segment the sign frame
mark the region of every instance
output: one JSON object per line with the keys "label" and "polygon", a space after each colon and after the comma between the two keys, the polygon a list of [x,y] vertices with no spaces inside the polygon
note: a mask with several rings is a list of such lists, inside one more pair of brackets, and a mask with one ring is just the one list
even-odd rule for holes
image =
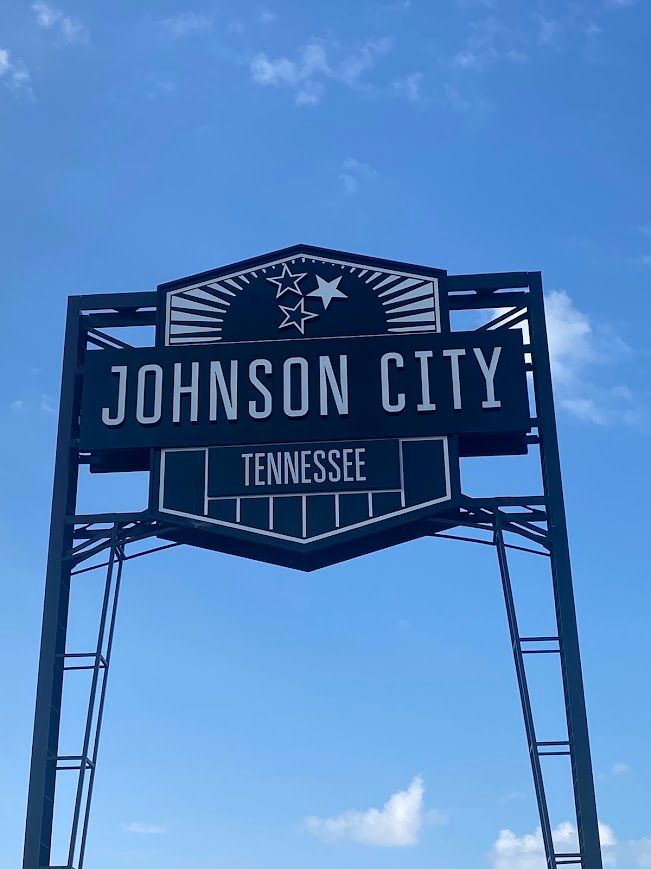
{"label": "sign frame", "polygon": [[[530,337],[528,370],[532,379],[535,405],[526,439],[527,448],[540,451],[541,492],[478,498],[460,495],[446,512],[418,519],[418,536],[451,537],[494,545],[497,554],[547,864],[550,869],[571,858],[585,869],[601,869],[602,864],[585,701],[544,310],[542,280],[540,272],[512,272],[472,275],[451,275],[433,269],[443,289],[441,309],[445,318],[454,312],[499,310],[482,329],[506,329],[528,324]],[[88,839],[90,811],[123,566],[128,559],[173,546],[178,529],[148,509],[139,513],[79,514],[76,507],[80,468],[87,464],[95,471],[142,469],[142,456],[135,452],[115,462],[80,450],[79,435],[84,360],[89,347],[110,351],[125,345],[112,332],[120,329],[155,325],[160,317],[158,292],[72,296],[68,303],[50,533],[28,801],[23,869],[83,869]],[[555,605],[555,624],[548,637],[525,637],[520,634],[508,560],[509,549],[525,550],[548,560]],[[537,741],[525,657],[527,652],[552,652],[560,661],[567,732],[551,743]],[[542,760],[547,755],[569,756],[578,835],[577,853],[559,855],[554,851]],[[79,573],[105,569],[105,586],[95,651],[73,652],[66,645],[71,593]],[[80,669],[91,670],[91,684],[79,755],[63,756],[59,754],[63,679]],[[61,862],[53,863],[52,840],[57,778],[71,773],[78,778],[71,825],[66,838],[67,851]],[[192,544],[197,529],[188,529],[186,541]],[[152,549],[142,549],[153,539],[164,541]],[[296,246],[276,253],[281,256],[307,246]],[[354,256],[312,247],[329,255]]]}

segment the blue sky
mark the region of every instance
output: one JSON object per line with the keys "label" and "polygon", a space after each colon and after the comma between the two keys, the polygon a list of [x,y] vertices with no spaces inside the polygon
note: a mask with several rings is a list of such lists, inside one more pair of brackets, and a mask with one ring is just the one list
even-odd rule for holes
{"label": "blue sky", "polygon": [[[609,866],[651,866],[648,568],[646,507],[650,420],[648,295],[651,283],[649,0],[581,0],[577,2],[486,0],[221,3],[129,2],[7,3],[0,7],[0,246],[5,324],[1,381],[0,526],[4,596],[0,616],[0,728],[4,743],[0,790],[0,865],[17,866],[21,852],[39,636],[65,300],[68,293],[146,290],[162,282],[299,242],[434,265],[455,272],[542,269],[547,291],[562,450],[599,809]],[[309,575],[205,552],[176,550],[129,564],[119,616],[88,857],[92,869],[217,869],[399,869],[477,867],[536,869],[541,865],[535,805],[495,558],[487,547],[423,540]],[[123,487],[105,479],[96,506],[144,507],[140,480]],[[520,596],[526,611],[538,616],[536,569],[522,561]],[[485,486],[496,489],[510,466],[496,461],[478,472]],[[80,586],[73,631],[93,601],[94,579]],[[554,807],[559,842],[571,840],[568,807]],[[544,715],[556,707],[551,693],[543,698]]]}

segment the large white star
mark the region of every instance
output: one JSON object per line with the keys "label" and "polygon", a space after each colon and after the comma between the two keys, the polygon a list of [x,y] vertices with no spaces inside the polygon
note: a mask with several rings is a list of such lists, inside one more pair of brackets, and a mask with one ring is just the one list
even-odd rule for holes
{"label": "large white star", "polygon": [[293,325],[304,335],[305,321],[316,318],[320,315],[305,310],[305,299],[302,297],[294,307],[279,306],[285,317],[282,323],[280,324],[279,329]]}
{"label": "large white star", "polygon": [[338,289],[338,285],[341,279],[341,275],[331,281],[326,281],[317,274],[318,289],[308,293],[308,296],[320,297],[326,310],[333,299],[344,299],[348,298],[342,291]]}
{"label": "large white star", "polygon": [[298,285],[299,281],[306,276],[306,273],[300,273],[292,274],[287,264],[285,262],[280,276],[267,278],[267,280],[276,284],[277,288],[276,298],[280,298],[285,292],[293,292],[301,296],[302,292]]}

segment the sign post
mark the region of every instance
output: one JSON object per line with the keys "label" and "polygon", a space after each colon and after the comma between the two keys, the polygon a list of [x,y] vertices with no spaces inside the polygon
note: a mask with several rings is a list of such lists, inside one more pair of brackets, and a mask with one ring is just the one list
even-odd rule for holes
{"label": "sign post", "polygon": [[[60,869],[62,862],[52,862],[52,822],[58,773],[75,769],[78,779],[64,869],[83,869],[122,566],[126,560],[160,548],[188,544],[309,571],[421,536],[443,536],[494,543],[498,555],[548,867],[569,863],[599,869],[601,860],[540,277],[539,272],[450,277],[442,270],[300,245],[160,286],[157,292],[73,297],[69,304],[50,542],[23,869]],[[507,557],[508,548],[524,549],[549,560],[557,625],[544,637],[520,636]],[[92,473],[150,472],[149,508],[137,514],[78,515],[76,505],[78,466],[88,465]],[[461,468],[466,457],[526,456],[540,454],[541,492],[528,495],[504,492],[489,498],[473,498],[464,492]],[[542,651],[560,656],[568,732],[552,743],[537,741],[524,655]],[[554,853],[541,758],[552,754],[570,756],[579,841],[575,854]],[[107,568],[96,650],[72,653],[66,646],[67,604],[76,573]],[[79,756],[59,755],[62,685],[68,670],[93,670],[84,736]],[[152,346],[136,346],[125,339],[125,330],[154,326]],[[455,329],[458,315],[471,312],[472,329]],[[144,551],[141,543],[154,537],[166,542]],[[473,538],[455,531],[472,528]]]}

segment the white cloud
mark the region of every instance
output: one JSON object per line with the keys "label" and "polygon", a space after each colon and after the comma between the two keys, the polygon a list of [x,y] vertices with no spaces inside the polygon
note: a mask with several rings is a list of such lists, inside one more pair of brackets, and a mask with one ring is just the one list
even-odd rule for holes
{"label": "white cloud", "polygon": [[[552,291],[545,296],[545,307],[551,366],[558,406],[580,420],[599,425],[614,423],[638,424],[641,420],[643,413],[629,387],[623,384],[604,385],[596,374],[630,356],[630,349],[613,331],[605,328],[595,329],[589,316],[578,309],[565,291]],[[509,309],[498,309],[492,313],[491,317],[504,312]]]}
{"label": "white cloud", "polygon": [[[543,841],[540,827],[533,833],[517,836],[512,830],[502,829],[491,851],[491,859],[494,869],[546,869]],[[617,839],[613,830],[608,824],[599,823],[599,833],[604,867],[619,867],[623,869],[634,867],[651,867],[651,838],[623,841]],[[552,831],[555,849],[564,853],[575,853],[578,849],[578,841],[576,827],[568,821],[561,824]]]}
{"label": "white cloud", "polygon": [[11,53],[8,49],[0,49],[0,83],[14,90],[23,90],[31,94],[30,80],[30,76],[26,68],[22,63],[13,61]]}
{"label": "white cloud", "polygon": [[419,841],[423,826],[427,823],[443,824],[447,820],[442,813],[435,811],[425,812],[424,807],[424,786],[421,776],[416,776],[406,790],[395,792],[384,805],[382,809],[352,810],[332,818],[308,817],[304,823],[305,829],[322,840],[332,843],[350,841],[365,845],[381,847],[404,847],[416,845]]}
{"label": "white cloud", "polygon": [[269,24],[274,22],[277,18],[276,13],[268,9],[263,9],[259,14],[258,19],[261,24]]}
{"label": "white cloud", "polygon": [[368,164],[351,157],[349,157],[344,160],[342,171],[338,177],[343,186],[346,193],[350,194],[355,193],[363,182],[373,180],[377,175],[376,170]]}
{"label": "white cloud", "polygon": [[593,328],[587,315],[579,311],[565,291],[553,291],[546,295],[545,307],[550,355],[554,377],[557,383],[568,384],[576,378],[583,367],[597,358],[597,353],[594,346]]}
{"label": "white cloud", "polygon": [[[329,82],[337,82],[352,88],[362,87],[365,74],[373,68],[379,58],[390,50],[391,41],[388,37],[377,40],[368,40],[355,51],[342,54],[337,45],[321,40],[312,40],[306,44],[294,60],[286,57],[270,58],[265,52],[258,52],[249,63],[253,82],[263,86],[285,87],[293,91],[297,105],[315,105],[320,101]],[[332,54],[339,55],[333,61]]]}
{"label": "white cloud", "polygon": [[20,399],[14,399],[10,404],[10,409],[15,412],[21,411],[25,409],[25,404],[24,400]]}
{"label": "white cloud", "polygon": [[[515,833],[508,829],[501,830],[498,837],[492,848],[491,857],[494,869],[546,869],[546,863],[542,833],[539,827],[535,832],[518,837]],[[568,821],[557,826],[552,832],[555,849],[564,853],[575,853],[578,849],[577,829]],[[617,865],[609,862],[616,842],[612,829],[604,824],[600,824],[599,830],[601,843],[606,865]]]}
{"label": "white cloud", "polygon": [[41,412],[48,415],[54,413],[55,408],[52,400],[50,396],[43,394],[40,401],[40,408]]}
{"label": "white cloud", "polygon": [[625,775],[631,772],[631,768],[629,764],[622,762],[618,762],[612,765],[612,774],[618,776]]}
{"label": "white cloud", "polygon": [[199,14],[192,12],[187,12],[178,15],[166,18],[160,21],[160,27],[162,32],[167,36],[173,39],[179,39],[190,35],[209,31],[213,25],[213,18],[207,15]]}
{"label": "white cloud", "polygon": [[121,825],[122,832],[150,835],[158,835],[167,833],[167,828],[163,826],[138,822],[133,822]]}
{"label": "white cloud", "polygon": [[65,15],[62,11],[40,0],[38,2],[34,2],[31,7],[36,15],[37,24],[44,29],[55,30],[61,35],[66,42],[71,43],[77,42],[86,43],[89,39],[89,31],[80,21]]}
{"label": "white cloud", "polygon": [[421,99],[421,86],[423,77],[422,73],[412,73],[401,78],[394,80],[392,84],[393,90],[399,95],[403,97],[409,102],[416,103]]}

